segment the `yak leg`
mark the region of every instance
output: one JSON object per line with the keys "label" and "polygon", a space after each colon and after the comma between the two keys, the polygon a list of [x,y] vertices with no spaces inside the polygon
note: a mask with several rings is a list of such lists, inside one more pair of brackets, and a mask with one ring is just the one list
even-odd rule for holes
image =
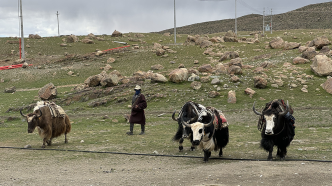
{"label": "yak leg", "polygon": [[204,157],[203,161],[206,162],[207,162],[210,156],[211,156],[211,152],[208,150],[204,150]]}
{"label": "yak leg", "polygon": [[272,160],[273,159],[272,156],[273,146],[269,151],[268,159],[266,160]]}
{"label": "yak leg", "polygon": [[194,151],[195,150],[195,146],[193,144],[191,147],[191,151]]}
{"label": "yak leg", "polygon": [[68,143],[67,134],[66,132],[65,135],[65,143]]}
{"label": "yak leg", "polygon": [[47,145],[50,146],[52,145],[52,140],[53,138],[48,139],[50,140],[46,140]]}
{"label": "yak leg", "polygon": [[183,144],[182,146],[184,139],[182,137],[179,141],[179,151],[181,152],[183,149]]}
{"label": "yak leg", "polygon": [[[280,150],[279,157],[280,155],[280,160],[285,160],[285,157],[287,153],[287,151],[286,147],[281,147]],[[279,147],[278,148],[279,150]]]}
{"label": "yak leg", "polygon": [[223,155],[222,147],[221,149],[220,147],[219,157],[222,157]]}
{"label": "yak leg", "polygon": [[47,146],[44,144],[48,143],[46,138],[43,138],[43,146],[42,144],[41,148],[45,148]]}

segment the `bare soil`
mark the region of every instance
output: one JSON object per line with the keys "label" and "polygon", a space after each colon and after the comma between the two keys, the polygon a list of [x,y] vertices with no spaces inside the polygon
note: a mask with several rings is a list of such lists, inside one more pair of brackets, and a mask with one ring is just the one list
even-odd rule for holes
{"label": "bare soil", "polygon": [[[210,159],[208,163],[204,163],[202,159],[198,158],[192,158],[148,156],[101,154],[89,154],[70,152],[65,153],[57,151],[51,152],[51,155],[35,158],[32,155],[40,152],[36,151],[15,149],[0,149],[1,156],[0,173],[0,186],[11,185],[104,185],[206,185],[210,186],[214,185],[281,185],[296,186],[301,185],[305,186],[320,185],[332,185],[332,178],[331,163],[291,161],[236,161],[216,159]],[[212,152],[212,157],[217,155]],[[76,157],[72,159],[69,157]]]}

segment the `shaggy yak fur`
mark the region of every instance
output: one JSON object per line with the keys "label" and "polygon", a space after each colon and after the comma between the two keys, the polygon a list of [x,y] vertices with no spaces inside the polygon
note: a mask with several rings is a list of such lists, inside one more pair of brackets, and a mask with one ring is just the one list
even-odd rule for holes
{"label": "shaggy yak fur", "polygon": [[[285,117],[285,115],[289,110],[288,106],[286,106],[285,110],[283,113],[280,109],[279,104],[281,104],[277,101],[274,101],[269,107],[268,104],[266,110],[263,110],[261,114],[261,119],[262,117],[264,122],[265,120],[265,116],[269,116],[273,115],[275,116],[274,121],[273,133],[272,135],[266,134],[265,129],[266,131],[266,123],[263,127],[261,131],[261,138],[260,146],[269,153],[268,158],[268,160],[272,160],[272,155],[273,147],[277,145],[277,156],[279,156],[281,160],[284,160],[287,153],[287,149],[286,149],[290,144],[295,134],[294,129],[290,128],[293,127]],[[255,110],[254,106],[253,108],[255,113],[259,115],[259,113]]]}
{"label": "shaggy yak fur", "polygon": [[[200,122],[198,122],[198,115],[197,111],[200,112],[202,111],[198,104],[190,101],[189,100],[182,108],[177,119],[174,119],[175,111],[172,116],[173,120],[178,121],[178,129],[173,139],[175,141],[179,141],[179,150],[182,151],[183,149],[182,143],[185,138],[189,138],[192,144],[191,150],[194,150],[196,146],[198,146],[203,149],[204,153],[204,161],[207,162],[212,150],[216,151],[220,149],[219,154],[220,158],[223,154],[222,149],[228,144],[229,138],[229,134],[228,127],[222,127],[222,120],[219,115],[218,110],[207,107],[208,112],[206,116],[203,116]],[[208,134],[198,141],[193,141],[193,131],[191,127],[193,123],[198,123],[207,124],[214,121],[216,117],[220,119],[213,124],[208,127],[204,127],[205,134]],[[188,126],[184,125],[185,122]]]}
{"label": "shaggy yak fur", "polygon": [[26,118],[28,122],[28,133],[32,133],[35,129],[36,127],[38,128],[38,132],[40,136],[43,140],[43,145],[40,147],[45,148],[46,142],[49,147],[52,143],[52,139],[59,136],[63,134],[65,135],[65,143],[68,143],[67,137],[67,133],[69,133],[71,129],[71,124],[68,116],[66,115],[63,117],[52,117],[50,110],[48,106],[44,106],[33,110],[35,112],[25,115],[24,116],[20,110],[22,116],[26,117]]}
{"label": "shaggy yak fur", "polygon": [[[175,110],[172,115],[172,119],[178,122],[178,128],[176,133],[172,139],[174,141],[180,142],[179,143],[179,151],[182,151],[183,149],[183,143],[184,139],[189,139],[192,144],[193,135],[192,137],[192,130],[188,127],[182,124],[181,117],[185,122],[189,121],[189,125],[190,124],[197,121],[190,121],[191,119],[196,117],[197,115],[194,108],[195,106],[197,110],[199,108],[198,105],[198,104],[189,101],[185,103],[180,112],[178,118],[176,118],[174,117],[175,113]],[[191,151],[193,151],[195,148],[196,147],[192,145],[191,147]]]}
{"label": "shaggy yak fur", "polygon": [[[199,145],[199,147],[203,150],[204,154],[203,162],[207,162],[209,158],[211,155],[211,151],[218,151],[219,149],[219,157],[223,157],[223,152],[222,148],[223,148],[228,144],[229,140],[229,131],[228,127],[221,128],[222,122],[221,124],[221,119],[220,120],[219,118],[217,126],[213,124],[207,127],[204,127],[204,131],[201,140],[198,141],[200,142],[192,141],[193,145]],[[212,115],[212,117],[208,112],[208,116],[202,120],[202,123],[205,124],[209,123],[211,121],[212,123],[215,117],[215,113],[220,119],[219,114],[218,114],[216,110],[215,111]],[[204,134],[209,134],[207,135]]]}

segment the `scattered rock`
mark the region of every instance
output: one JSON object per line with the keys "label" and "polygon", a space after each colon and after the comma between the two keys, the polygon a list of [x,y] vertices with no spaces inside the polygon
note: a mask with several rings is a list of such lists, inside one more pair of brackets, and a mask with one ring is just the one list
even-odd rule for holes
{"label": "scattered rock", "polygon": [[228,101],[226,102],[231,103],[235,104],[236,102],[236,95],[235,91],[232,90],[228,92]]}
{"label": "scattered rock", "polygon": [[202,84],[202,83],[197,81],[193,81],[190,86],[192,87],[190,88],[193,88],[195,90],[199,90],[201,88]]}
{"label": "scattered rock", "polygon": [[177,83],[185,81],[188,79],[188,70],[185,68],[178,68],[180,69],[176,69],[170,72],[169,75],[169,80],[172,82]]}
{"label": "scattered rock", "polygon": [[47,84],[39,90],[38,95],[42,100],[50,100],[56,98],[57,94],[57,90],[53,83],[49,83]]}
{"label": "scattered rock", "polygon": [[5,88],[4,93],[12,93],[16,92],[16,87],[15,86],[11,86],[13,87]]}
{"label": "scattered rock", "polygon": [[329,93],[332,94],[332,78],[329,78],[321,85],[324,90]]}
{"label": "scattered rock", "polygon": [[267,85],[267,80],[259,76],[255,76],[254,79],[254,87],[259,88],[265,88]]}
{"label": "scattered rock", "polygon": [[325,76],[332,75],[332,60],[325,55],[318,55],[314,57],[312,65],[310,66],[312,71],[317,75],[320,76]]}

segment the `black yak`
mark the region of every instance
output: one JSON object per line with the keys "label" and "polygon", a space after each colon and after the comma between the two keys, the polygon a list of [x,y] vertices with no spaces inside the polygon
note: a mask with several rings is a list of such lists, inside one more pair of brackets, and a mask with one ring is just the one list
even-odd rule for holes
{"label": "black yak", "polygon": [[294,127],[295,118],[292,116],[293,110],[281,100],[274,100],[269,103],[267,103],[265,108],[261,113],[255,110],[255,102],[253,105],[253,109],[254,113],[260,116],[259,124],[258,127],[261,131],[261,135],[262,139],[261,138],[260,146],[264,149],[269,152],[268,160],[272,160],[272,156],[273,146],[277,146],[278,150],[277,151],[277,156],[280,156],[280,160],[284,160],[287,153],[287,148],[290,144],[293,139],[295,134]]}

